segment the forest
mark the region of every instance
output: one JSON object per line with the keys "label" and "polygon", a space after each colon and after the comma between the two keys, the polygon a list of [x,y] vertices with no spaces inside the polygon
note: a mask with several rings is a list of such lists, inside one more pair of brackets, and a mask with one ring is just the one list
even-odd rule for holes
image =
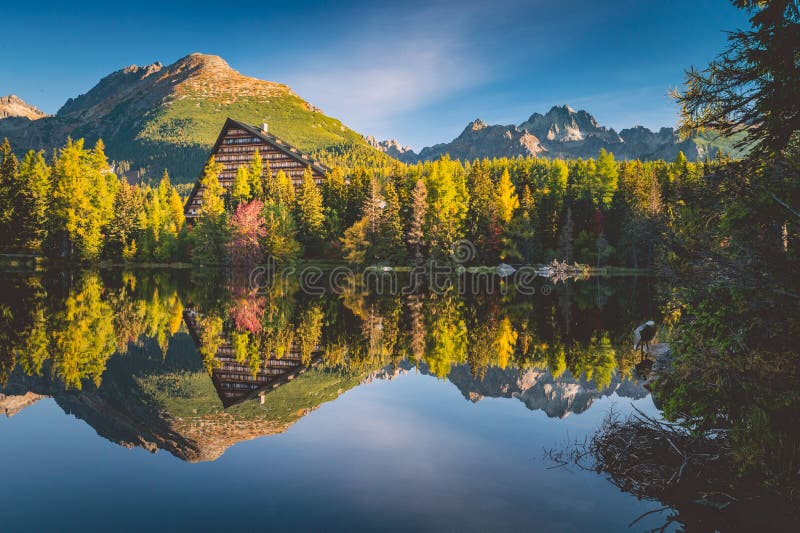
{"label": "forest", "polygon": [[283,172],[263,171],[260,156],[240,168],[232,188],[226,191],[217,180],[222,166],[210,158],[200,179],[206,189],[203,206],[193,227],[188,227],[183,214],[183,200],[166,173],[157,185],[130,184],[114,175],[100,142],[87,149],[82,140],[69,141],[49,162],[42,152],[30,152],[19,162],[7,140],[0,148],[0,232],[7,252],[40,254],[57,261],[131,263],[192,262],[207,265],[255,265],[270,256],[280,261],[307,259],[342,261],[355,264],[409,265],[422,258],[449,259],[452,244],[468,238],[475,246],[474,264],[494,265],[501,261],[516,264],[546,263],[553,259],[592,265],[652,268],[664,256],[654,237],[680,223],[687,214],[685,199],[696,193],[706,175],[728,164],[726,157],[700,163],[689,163],[682,154],[673,162],[616,161],[611,153],[601,151],[596,159],[567,161],[530,158],[454,161],[447,158],[409,166],[398,162],[370,167],[359,165],[334,167],[319,187],[308,172],[297,190]]}

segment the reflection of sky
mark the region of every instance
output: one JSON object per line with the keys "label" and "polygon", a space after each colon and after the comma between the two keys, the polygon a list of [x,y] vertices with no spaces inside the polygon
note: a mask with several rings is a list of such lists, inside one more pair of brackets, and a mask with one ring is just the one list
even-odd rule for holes
{"label": "reflection of sky", "polygon": [[[549,418],[541,411],[530,411],[516,399],[484,399],[474,404],[464,399],[454,385],[428,376],[412,374],[355,388],[299,420],[285,434],[239,443],[213,463],[187,464],[161,451],[154,456],[141,449],[127,450],[98,437],[88,425],[64,414],[53,400],[45,400],[0,423],[0,451],[3,479],[0,489],[0,510],[5,528],[16,529],[125,526],[134,529],[205,529],[216,527],[253,529],[256,524],[266,529],[450,529],[482,531],[491,529],[620,531],[642,512],[657,507],[622,493],[597,474],[552,469],[542,460],[543,450],[583,436],[596,427],[612,405],[621,413],[629,410],[630,400],[614,396],[597,400],[587,412],[562,419]],[[649,397],[635,403],[646,412],[656,411]]]}

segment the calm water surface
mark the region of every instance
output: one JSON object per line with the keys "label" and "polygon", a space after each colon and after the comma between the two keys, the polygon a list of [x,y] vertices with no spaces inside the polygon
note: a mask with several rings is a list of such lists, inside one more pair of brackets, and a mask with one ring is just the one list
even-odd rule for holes
{"label": "calm water surface", "polygon": [[[640,515],[662,505],[638,500],[594,473],[556,468],[543,458],[543,451],[589,435],[612,408],[625,415],[634,405],[650,415],[659,413],[632,367],[637,360],[630,347],[632,328],[657,312],[646,277],[562,282],[532,296],[488,294],[465,297],[454,295],[377,296],[356,289],[329,296],[308,296],[292,284],[258,295],[230,273],[74,272],[1,275],[2,381],[0,388],[0,513],[4,531],[68,529],[189,530],[273,528],[279,530],[454,530],[622,531]],[[662,525],[664,514],[654,514],[632,526],[637,531]]]}

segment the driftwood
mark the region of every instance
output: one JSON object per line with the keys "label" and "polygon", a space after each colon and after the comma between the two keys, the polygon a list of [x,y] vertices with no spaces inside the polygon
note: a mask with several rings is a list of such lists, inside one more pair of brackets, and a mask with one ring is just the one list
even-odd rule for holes
{"label": "driftwood", "polygon": [[679,425],[655,419],[645,414],[634,406],[634,413],[624,420],[612,412],[605,419],[599,430],[591,437],[563,448],[546,450],[545,457],[557,467],[574,465],[580,468],[606,474],[611,482],[621,489],[644,499],[664,501],[691,501],[719,508],[723,508],[737,499],[719,488],[728,486],[730,471],[727,440],[724,429],[692,433]]}

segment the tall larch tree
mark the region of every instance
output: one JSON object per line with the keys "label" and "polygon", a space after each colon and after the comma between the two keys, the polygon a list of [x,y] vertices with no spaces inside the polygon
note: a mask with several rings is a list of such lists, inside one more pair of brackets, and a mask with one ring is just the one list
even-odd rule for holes
{"label": "tall larch tree", "polygon": [[263,201],[263,185],[264,161],[257,147],[254,152],[248,168],[249,189],[250,189],[249,199],[258,199]]}
{"label": "tall larch tree", "polygon": [[495,197],[497,208],[498,217],[503,224],[508,224],[511,220],[516,209],[520,206],[519,199],[515,186],[512,182],[507,167],[503,172],[497,186]]}
{"label": "tall larch tree", "polygon": [[302,184],[298,192],[296,202],[297,218],[302,241],[306,244],[319,243],[322,239],[324,235],[324,223],[325,221],[322,196],[314,179],[310,168],[306,168],[304,171]]}
{"label": "tall larch tree", "polygon": [[19,181],[20,189],[18,195],[20,208],[16,210],[19,230],[19,239],[21,244],[28,249],[36,250],[40,248],[46,237],[48,209],[51,189],[51,175],[50,168],[46,162],[42,151],[35,152],[31,150],[24,157],[19,169]]}
{"label": "tall larch tree", "polygon": [[222,164],[216,162],[212,155],[205,167],[201,179],[201,184],[203,188],[203,202],[199,211],[194,232],[194,247],[192,257],[195,262],[210,264],[217,264],[224,262],[229,235],[228,228],[228,220],[223,197],[225,191],[219,181],[218,177],[223,168]]}
{"label": "tall larch tree", "polygon": [[416,258],[420,258],[426,244],[425,237],[425,227],[428,209],[428,192],[424,181],[421,177],[417,181],[412,193],[411,200],[411,217],[407,237],[407,242]]}

